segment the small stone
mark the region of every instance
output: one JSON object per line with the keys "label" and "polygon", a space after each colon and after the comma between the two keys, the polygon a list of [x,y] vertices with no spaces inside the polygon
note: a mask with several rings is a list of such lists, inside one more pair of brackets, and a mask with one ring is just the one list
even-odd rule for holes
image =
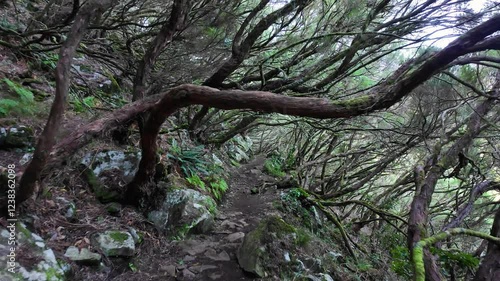
{"label": "small stone", "polygon": [[226,220],[227,218],[227,216],[223,214],[219,214],[216,216],[216,220]]}
{"label": "small stone", "polygon": [[195,274],[189,270],[187,269],[185,269],[181,272],[183,273],[183,277],[187,278],[188,279],[194,279],[196,276],[196,274]]}
{"label": "small stone", "polygon": [[213,269],[217,269],[218,267],[214,265],[199,265],[195,266],[189,267],[189,269],[191,272],[198,273],[202,273],[204,271]]}
{"label": "small stone", "polygon": [[128,227],[128,231],[131,235],[133,238],[135,243],[138,244],[142,243],[143,239],[142,235],[141,235],[136,231],[137,230],[131,227]]}
{"label": "small stone", "polygon": [[121,204],[116,202],[112,202],[107,205],[106,204],[106,209],[109,214],[115,216],[119,214],[122,208]]}
{"label": "small stone", "polygon": [[213,260],[218,261],[229,261],[230,259],[229,254],[225,251],[223,251],[218,254],[217,253],[215,249],[210,248],[205,252],[205,256]]}
{"label": "small stone", "polygon": [[251,169],[250,172],[252,174],[257,175],[262,173],[260,170],[256,169]]}
{"label": "small stone", "polygon": [[223,275],[223,273],[212,273],[208,275],[208,278],[212,280],[220,280],[220,279]]}
{"label": "small stone", "polygon": [[232,243],[233,242],[242,240],[245,236],[245,233],[241,232],[235,232],[237,233],[233,233],[227,236],[226,239],[227,240]]}
{"label": "small stone", "polygon": [[167,272],[170,276],[175,277],[177,276],[176,270],[176,266],[174,265],[165,265],[167,266],[162,266],[160,270],[163,271]]}
{"label": "small stone", "polygon": [[123,231],[105,231],[104,233],[100,233],[93,237],[93,244],[98,247],[103,251],[106,256],[117,256],[130,257],[134,255],[135,251],[135,244],[134,240],[132,236],[129,232]]}
{"label": "small stone", "polygon": [[284,258],[286,262],[290,262],[291,260],[289,252],[285,252],[284,254]]}
{"label": "small stone", "polygon": [[187,262],[194,261],[196,258],[195,257],[190,255],[186,255],[183,259],[183,261]]}
{"label": "small stone", "polygon": [[234,212],[230,214],[230,216],[235,217],[235,216],[239,216],[243,215],[243,213],[238,211],[239,212]]}
{"label": "small stone", "polygon": [[80,251],[77,247],[71,246],[66,251],[64,255],[65,256],[69,258],[71,260],[81,264],[92,265],[98,265],[101,259],[101,257],[99,254],[90,252],[87,248],[82,248]]}

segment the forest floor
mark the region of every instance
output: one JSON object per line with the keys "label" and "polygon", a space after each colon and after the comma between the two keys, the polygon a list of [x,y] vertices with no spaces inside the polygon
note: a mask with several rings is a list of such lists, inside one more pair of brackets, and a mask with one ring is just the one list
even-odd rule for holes
{"label": "forest floor", "polygon": [[[139,253],[133,261],[138,272],[132,272],[126,263],[122,264],[118,261],[112,261],[112,271],[107,274],[104,280],[204,280],[256,280],[252,276],[248,276],[240,269],[237,259],[237,251],[245,235],[254,229],[263,218],[278,212],[272,205],[273,201],[279,200],[279,191],[274,188],[263,189],[257,194],[252,194],[251,189],[262,184],[267,181],[273,181],[272,177],[262,173],[262,167],[265,160],[265,156],[258,156],[248,163],[232,170],[229,179],[230,188],[218,210],[213,231],[203,235],[192,235],[182,241],[173,241],[158,247],[151,247],[147,245],[140,246]],[[77,280],[100,280],[96,273],[86,270],[75,276]]]}

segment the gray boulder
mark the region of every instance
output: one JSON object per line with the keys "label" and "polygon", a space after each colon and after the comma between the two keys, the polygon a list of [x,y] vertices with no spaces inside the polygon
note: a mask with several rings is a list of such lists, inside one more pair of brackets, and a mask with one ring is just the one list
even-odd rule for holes
{"label": "gray boulder", "polygon": [[204,195],[196,190],[188,189],[174,189],[168,193],[160,209],[152,211],[148,214],[148,219],[153,222],[160,231],[166,232],[170,232],[180,237],[182,237],[189,233],[200,234],[209,232],[213,227],[214,221],[214,217],[216,210],[216,202],[210,196]]}
{"label": "gray boulder", "polygon": [[81,160],[82,169],[82,173],[95,195],[101,202],[106,203],[119,200],[120,196],[119,192],[117,190],[118,188],[131,180],[137,171],[141,153],[139,152],[111,151],[104,151],[97,153],[89,153]]}
{"label": "gray boulder", "polygon": [[126,182],[132,179],[138,169],[138,165],[141,157],[141,151],[115,151],[111,150],[109,151],[103,151],[96,154],[94,153],[90,153],[84,156],[81,163],[92,170],[96,177],[102,180],[108,180],[110,176],[107,172],[121,172],[121,176]]}
{"label": "gray boulder", "polygon": [[295,240],[295,228],[288,224],[280,218],[272,216],[260,222],[256,229],[247,234],[237,252],[237,256],[239,264],[244,271],[251,273],[260,278],[264,278],[267,274],[266,266],[269,265],[271,260],[279,263],[282,261],[277,261],[275,257],[283,257],[283,263],[285,263],[284,255],[285,251],[284,249],[282,253],[277,253],[274,251],[278,250],[281,243],[290,244],[285,241],[288,240]]}

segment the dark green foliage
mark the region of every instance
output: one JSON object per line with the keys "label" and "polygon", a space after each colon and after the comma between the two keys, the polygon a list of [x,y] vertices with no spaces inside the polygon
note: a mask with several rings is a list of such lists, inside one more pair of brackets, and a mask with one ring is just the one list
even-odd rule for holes
{"label": "dark green foliage", "polygon": [[186,177],[190,177],[198,173],[205,176],[209,174],[209,164],[204,158],[205,151],[203,146],[198,146],[187,149],[182,148],[174,138],[172,142],[169,153],[167,153],[167,157],[172,160],[178,165]]}
{"label": "dark green foliage", "polygon": [[282,205],[279,209],[295,215],[301,219],[304,226],[311,230],[316,230],[316,225],[313,213],[313,210],[308,207],[304,207],[302,204],[304,198],[307,197],[307,193],[301,188],[294,188],[281,195],[281,201]]}
{"label": "dark green foliage", "polygon": [[[442,268],[448,271],[453,268],[456,270],[459,275],[464,273],[468,270],[476,270],[479,264],[479,259],[467,253],[459,251],[445,250],[432,247],[430,249],[431,253],[438,256],[438,260]],[[390,252],[392,260],[391,265],[391,269],[400,276],[410,279],[412,275],[412,266],[409,261],[409,252],[406,246],[399,246],[392,249]]]}
{"label": "dark green foliage", "polygon": [[208,177],[204,180],[195,174],[186,178],[187,182],[194,187],[198,188],[202,190],[211,194],[214,199],[219,201],[228,189],[228,185],[226,181],[218,176],[212,175]]}
{"label": "dark green foliage", "polygon": [[295,243],[299,246],[301,246],[301,247],[305,246],[310,242],[311,238],[311,234],[304,230],[305,229],[298,228],[296,232],[297,236]]}
{"label": "dark green foliage", "polygon": [[194,174],[191,176],[186,178],[187,182],[193,186],[200,189],[204,191],[206,191],[206,186],[205,182],[196,174]]}
{"label": "dark green foliage", "polygon": [[210,182],[209,189],[210,189],[210,193],[212,193],[216,200],[220,200],[224,194],[228,189],[229,188],[228,185],[224,179],[220,178],[214,181]]}
{"label": "dark green foliage", "polygon": [[390,254],[392,259],[391,264],[391,268],[394,272],[400,276],[405,278],[410,279],[412,275],[412,267],[409,261],[409,252],[407,247],[402,246],[398,246],[390,250]]}
{"label": "dark green foliage", "polygon": [[90,96],[82,99],[83,100],[76,99],[72,102],[73,106],[73,110],[77,112],[81,113],[89,109],[94,107],[96,103],[96,98],[92,96]]}
{"label": "dark green foliage", "polygon": [[439,249],[431,246],[431,252],[439,257],[439,260],[442,264],[444,269],[450,269],[454,267],[460,271],[464,273],[468,270],[476,270],[479,265],[479,259],[467,253],[456,250],[447,250]]}

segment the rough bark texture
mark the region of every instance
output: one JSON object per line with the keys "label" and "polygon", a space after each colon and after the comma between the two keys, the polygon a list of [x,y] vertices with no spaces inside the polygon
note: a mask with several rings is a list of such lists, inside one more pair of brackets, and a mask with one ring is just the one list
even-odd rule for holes
{"label": "rough bark texture", "polygon": [[[481,264],[477,272],[473,281],[495,281],[500,280],[500,246],[492,242],[488,242],[488,247],[486,255],[482,260]],[[490,235],[496,237],[500,237],[500,209],[498,209],[496,213]]]}
{"label": "rough bark texture", "polygon": [[20,186],[17,195],[17,204],[21,203],[33,195],[37,181],[51,151],[55,143],[55,137],[59,129],[65,108],[68,91],[70,82],[69,78],[72,59],[92,17],[101,13],[112,4],[111,0],[106,1],[89,1],[78,13],[66,40],[62,46],[59,55],[59,60],[55,72],[56,85],[55,96],[47,123],[38,141],[32,160],[27,167],[20,181]]}

